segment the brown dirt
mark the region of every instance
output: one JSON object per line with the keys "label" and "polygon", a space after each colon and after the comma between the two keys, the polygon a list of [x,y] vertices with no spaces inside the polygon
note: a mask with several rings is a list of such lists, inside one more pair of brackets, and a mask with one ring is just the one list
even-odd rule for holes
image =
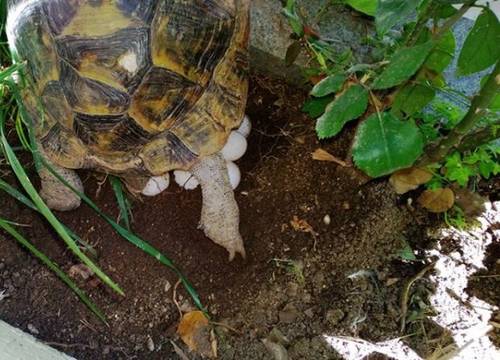
{"label": "brown dirt", "polygon": [[[364,183],[364,179],[351,169],[311,160],[311,153],[320,146],[341,159],[346,157],[353,131],[352,126],[343,137],[320,144],[314,133],[312,121],[300,113],[304,95],[267,79],[256,77],[253,81],[247,112],[254,123],[254,130],[249,140],[249,151],[240,163],[244,178],[236,194],[241,211],[241,232],[246,242],[247,260],[228,263],[225,250],[213,244],[196,228],[201,207],[200,190],[189,192],[173,185],[157,198],[133,201],[133,230],[172,259],[192,282],[215,319],[229,324],[242,334],[235,334],[218,326],[219,352],[222,359],[271,359],[261,340],[277,327],[287,338],[286,346],[292,359],[341,359],[324,341],[323,334],[358,336],[368,340],[379,341],[399,336],[399,298],[403,282],[421,269],[421,263],[405,264],[397,256],[405,240],[417,249],[426,245],[422,223],[428,219],[398,198],[384,182]],[[27,331],[30,324],[39,331],[39,338],[80,359],[177,359],[170,340],[182,346],[174,332],[180,316],[172,300],[172,288],[177,280],[172,272],[121,238],[86,205],[75,211],[57,214],[61,220],[93,245],[99,254],[98,265],[124,288],[126,296],[122,298],[96,282],[78,282],[109,318],[109,328],[100,323],[57,278],[17,245],[12,239],[0,233],[0,291],[5,289],[9,297],[0,302],[0,318]],[[78,262],[39,217],[0,193],[0,215],[29,226],[21,229],[30,240],[66,270]],[[100,183],[93,174],[82,172],[87,192],[105,212],[117,217],[117,207],[109,182]],[[295,231],[290,223],[294,216],[308,222],[319,235]],[[150,352],[147,345],[150,337],[156,349]],[[327,226],[323,220],[327,214],[332,222]],[[293,261],[294,267],[284,267],[285,261]],[[186,301],[188,295],[182,290],[178,290]],[[347,277],[364,270],[361,276]]]}

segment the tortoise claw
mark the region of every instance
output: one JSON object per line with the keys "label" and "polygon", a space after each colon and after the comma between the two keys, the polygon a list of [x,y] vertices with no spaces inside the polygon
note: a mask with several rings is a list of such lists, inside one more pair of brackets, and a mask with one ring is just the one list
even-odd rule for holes
{"label": "tortoise claw", "polygon": [[233,261],[236,255],[236,254],[240,254],[243,259],[246,259],[246,252],[243,245],[243,240],[242,242],[241,238],[224,246],[229,253],[229,262]]}

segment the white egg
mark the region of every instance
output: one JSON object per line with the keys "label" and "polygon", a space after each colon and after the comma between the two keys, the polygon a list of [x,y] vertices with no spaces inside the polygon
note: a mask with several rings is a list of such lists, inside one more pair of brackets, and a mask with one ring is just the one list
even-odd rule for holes
{"label": "white egg", "polygon": [[177,171],[174,171],[175,182],[180,186],[187,190],[192,190],[196,189],[199,185],[199,183],[195,176],[189,172],[180,170],[175,170]]}
{"label": "white egg", "polygon": [[223,156],[226,161],[235,161],[239,159],[243,156],[247,149],[247,142],[244,136],[234,130],[230,135],[226,144],[221,152]]}
{"label": "white egg", "polygon": [[241,179],[241,172],[239,168],[235,163],[231,162],[227,162],[227,165],[228,173],[231,185],[233,189],[233,190],[237,188],[240,183]]}
{"label": "white egg", "polygon": [[170,178],[169,173],[164,174],[166,175],[151,177],[142,191],[142,194],[149,197],[155,196],[167,189],[170,183]]}
{"label": "white egg", "polygon": [[245,115],[240,126],[237,130],[238,134],[239,133],[247,139],[250,134],[252,129],[252,125],[248,115]]}

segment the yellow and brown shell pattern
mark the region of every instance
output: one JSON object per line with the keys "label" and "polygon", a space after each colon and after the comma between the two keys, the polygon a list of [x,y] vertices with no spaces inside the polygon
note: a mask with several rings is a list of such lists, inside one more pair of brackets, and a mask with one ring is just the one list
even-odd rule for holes
{"label": "yellow and brown shell pattern", "polygon": [[26,61],[28,85],[25,95],[25,103],[35,124],[37,138],[50,159],[60,166],[71,168],[93,168],[117,174],[160,175],[172,169],[188,169],[198,157],[214,154],[223,147],[231,130],[238,126],[243,116],[248,87],[247,78],[248,66],[249,0],[11,0],[9,6],[8,33],[11,46],[18,58]]}

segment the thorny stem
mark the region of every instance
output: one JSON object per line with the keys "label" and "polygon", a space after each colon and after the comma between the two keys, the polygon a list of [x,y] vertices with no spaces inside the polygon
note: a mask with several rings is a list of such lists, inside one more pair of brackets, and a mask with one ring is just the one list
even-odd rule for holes
{"label": "thorny stem", "polygon": [[477,122],[484,114],[485,110],[491,102],[496,93],[500,90],[500,61],[497,62],[493,71],[485,84],[478,94],[473,98],[470,109],[461,122],[445,137],[435,146],[431,147],[417,163],[417,166],[423,166],[441,161],[452,149],[458,147]]}

